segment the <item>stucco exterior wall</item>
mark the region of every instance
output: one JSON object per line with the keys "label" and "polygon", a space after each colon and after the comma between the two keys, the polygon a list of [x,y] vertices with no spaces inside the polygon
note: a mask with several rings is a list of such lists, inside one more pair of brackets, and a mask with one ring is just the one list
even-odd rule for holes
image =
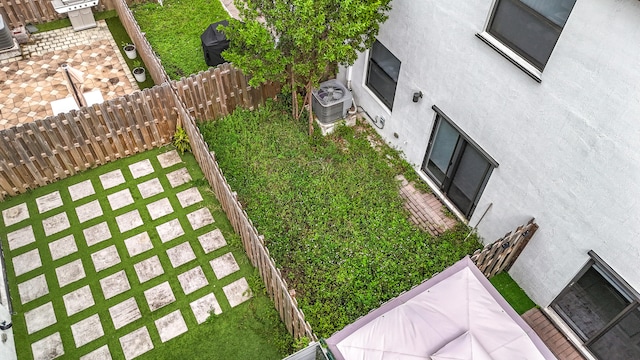
{"label": "stucco exterior wall", "polygon": [[[493,204],[477,229],[488,243],[535,216],[540,229],[509,273],[540,306],[547,306],[588,260],[587,250],[593,249],[636,290],[640,289],[640,109],[640,2],[636,0],[577,1],[539,83],[534,80],[474,35],[484,30],[492,5],[492,0],[457,1],[436,1],[394,0],[389,19],[382,27],[378,38],[402,63],[392,112],[387,111],[364,85],[367,55],[363,54],[353,66],[351,84],[357,105],[362,106],[371,117],[385,117],[385,127],[378,132],[392,145],[405,153],[407,159],[419,169],[423,161],[435,117],[432,105],[436,105],[500,164],[493,172],[469,224],[475,226],[489,204]],[[424,97],[417,103],[412,103],[412,93],[422,90]],[[346,82],[347,72],[344,68],[338,77]]]}

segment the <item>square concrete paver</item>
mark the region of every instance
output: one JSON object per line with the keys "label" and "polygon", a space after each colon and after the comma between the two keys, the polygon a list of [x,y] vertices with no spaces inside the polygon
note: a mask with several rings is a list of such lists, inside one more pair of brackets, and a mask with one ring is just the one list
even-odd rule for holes
{"label": "square concrete paver", "polygon": [[179,275],[178,274],[178,279],[185,294],[189,294],[195,291],[208,285],[208,281],[200,265],[196,267]]}
{"label": "square concrete paver", "polygon": [[163,244],[176,238],[181,236],[185,234],[185,233],[178,219],[175,219],[160,225],[156,227],[157,232]]}
{"label": "square concrete paver", "polygon": [[214,219],[211,214],[208,208],[202,208],[186,215],[193,229],[196,230],[210,224],[214,223]]}
{"label": "square concrete paver", "polygon": [[58,214],[43,220],[42,222],[45,234],[47,236],[60,232],[71,227],[66,213],[64,212],[59,214]]}
{"label": "square concrete paver", "polygon": [[29,212],[26,203],[21,204],[17,205],[2,211],[2,214],[5,226],[10,226],[19,222],[25,220],[29,218]]}
{"label": "square concrete paver", "polygon": [[237,271],[241,269],[240,268],[235,260],[234,255],[230,252],[221,256],[210,261],[210,264],[217,278],[220,279]]}
{"label": "square concrete paver", "polygon": [[148,305],[151,311],[154,311],[175,301],[176,299],[172,291],[168,281],[166,281],[158,285],[143,292],[146,299]]}
{"label": "square concrete paver", "polygon": [[82,346],[103,336],[104,336],[104,332],[98,313],[91,316],[72,325],[71,324],[71,329],[75,344],[78,348]]}
{"label": "square concrete paver", "polygon": [[125,189],[109,195],[108,194],[107,198],[112,209],[112,210],[116,210],[124,207],[134,203],[134,200],[129,189]]}
{"label": "square concrete paver", "polygon": [[140,254],[145,252],[153,248],[153,245],[149,236],[147,232],[143,232],[127,239],[124,242],[130,257],[133,257]]}
{"label": "square concrete paver", "polygon": [[79,280],[86,276],[81,258],[76,260],[62,266],[56,268],[55,270],[59,284],[61,288],[69,284]]}
{"label": "square concrete paver", "polygon": [[36,241],[32,225],[14,231],[7,234],[8,245],[10,250],[14,250],[27,245]]}
{"label": "square concrete paver", "polygon": [[146,159],[130,165],[129,164],[129,168],[134,179],[136,179],[147,175],[153,173],[154,170],[152,165],[149,159]]}
{"label": "square concrete paver", "polygon": [[121,184],[125,183],[125,179],[123,175],[121,170],[118,169],[104,174],[99,176],[102,185],[104,190],[115,187]]}
{"label": "square concrete paver", "polygon": [[64,349],[60,334],[61,333],[57,332],[31,344],[31,347],[34,360],[51,360],[59,357],[64,355]]}
{"label": "square concrete paver", "polygon": [[81,199],[95,194],[95,190],[90,180],[86,180],[79,183],[69,186],[68,190],[70,194],[72,201],[76,201]]}
{"label": "square concrete paver", "polygon": [[96,272],[98,272],[113,266],[121,262],[118,252],[115,245],[111,245],[111,246],[91,254],[92,261],[93,261]]}
{"label": "square concrete paver", "polygon": [[223,247],[227,244],[225,239],[222,233],[218,228],[212,231],[204,234],[198,237],[198,241],[199,241],[205,253],[207,254],[218,249]]}
{"label": "square concrete paver", "polygon": [[244,277],[240,279],[235,281],[230,284],[223,287],[223,291],[231,307],[234,307],[248,300],[252,297],[252,293],[247,281]]}
{"label": "square concrete paver", "polygon": [[139,191],[143,199],[145,199],[161,193],[164,191],[164,190],[158,178],[152,179],[137,185]]}
{"label": "square concrete paver", "polygon": [[193,260],[196,258],[195,254],[188,241],[183,243],[172,248],[165,250],[173,267],[176,268]]}
{"label": "square concrete paver", "polygon": [[152,220],[154,220],[166,215],[173,213],[173,209],[167,197],[162,199],[154,202],[147,205],[147,209],[149,213]]}
{"label": "square concrete paver", "polygon": [[43,329],[56,323],[57,321],[54,310],[52,302],[49,302],[25,313],[24,315],[28,334],[31,334]]}
{"label": "square concrete paver", "polygon": [[107,222],[103,222],[96,225],[90,227],[83,230],[84,237],[88,246],[91,246],[111,238],[112,236],[109,228]]}
{"label": "square concrete paver", "polygon": [[124,269],[114,274],[104,278],[100,280],[100,283],[105,299],[111,298],[127,291],[131,289],[131,287]]}
{"label": "square concrete paver", "polygon": [[63,295],[63,300],[68,317],[85,310],[96,304],[89,286],[89,284],[78,289],[67,294]]}
{"label": "square concrete paver", "polygon": [[94,200],[86,204],[76,207],[76,213],[78,217],[79,223],[83,223],[92,219],[94,219],[103,215],[102,209],[98,200]]}
{"label": "square concrete paver", "polygon": [[169,173],[166,175],[172,188],[174,188],[186,183],[190,182],[192,179],[187,169],[186,168],[182,168]]}
{"label": "square concrete paver", "polygon": [[222,313],[222,310],[214,294],[210,293],[190,303],[190,306],[198,324],[203,323],[209,317],[211,312],[217,315]]}
{"label": "square concrete paver", "polygon": [[109,312],[115,329],[121,328],[141,318],[142,316],[137,304],[136,300],[132,297],[120,303],[109,308]]}
{"label": "square concrete paver", "polygon": [[182,162],[181,158],[176,150],[174,150],[158,155],[157,158],[162,168],[166,168]]}
{"label": "square concrete paver", "polygon": [[147,281],[163,274],[164,270],[157,255],[152,257],[135,264],[134,268],[140,282],[143,283]]}
{"label": "square concrete paver", "polygon": [[13,263],[14,269],[16,276],[19,276],[42,266],[40,255],[38,249],[35,249],[20,255],[13,257]]}
{"label": "square concrete paver", "polygon": [[154,348],[152,341],[147,328],[143,327],[139,329],[119,338],[120,343],[126,360],[130,360],[143,354],[149,351]]}
{"label": "square concrete paver", "polygon": [[49,293],[48,285],[44,274],[38,276],[24,282],[18,284],[18,290],[20,297],[21,303],[25,304],[36,299],[41,297]]}
{"label": "square concrete paver", "polygon": [[78,251],[77,245],[74,238],[73,233],[60,239],[52,242],[48,244],[51,256],[54,261],[69,255]]}
{"label": "square concrete paver", "polygon": [[80,357],[80,360],[112,360],[112,358],[108,345],[105,345],[85,355]]}
{"label": "square concrete paver", "polygon": [[59,191],[55,191],[55,192],[36,198],[36,202],[38,209],[39,213],[43,213],[48,211],[62,206],[63,202]]}
{"label": "square concrete paver", "polygon": [[138,209],[131,211],[122,215],[118,216],[115,218],[121,233],[125,233],[125,232],[133,229],[142,225],[143,225],[143,221],[140,215]]}
{"label": "square concrete paver", "polygon": [[194,187],[177,193],[176,195],[180,204],[184,208],[190,206],[199,202],[204,201],[198,189]]}
{"label": "square concrete paver", "polygon": [[177,310],[155,321],[155,325],[158,331],[160,338],[163,343],[168,341],[188,331],[188,329],[180,310]]}

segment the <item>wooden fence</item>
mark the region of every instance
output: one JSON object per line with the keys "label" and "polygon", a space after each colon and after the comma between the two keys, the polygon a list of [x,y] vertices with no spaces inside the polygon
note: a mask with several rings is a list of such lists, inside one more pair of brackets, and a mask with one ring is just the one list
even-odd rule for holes
{"label": "wooden fence", "polygon": [[173,92],[170,86],[166,84],[89,107],[0,131],[0,200],[9,195],[15,195],[69,176],[83,170],[133,154],[169,143],[174,132],[177,119],[177,114],[172,106]]}
{"label": "wooden fence", "polygon": [[525,225],[519,226],[514,232],[510,232],[500,239],[478,250],[471,256],[471,260],[475,263],[485,276],[489,278],[502,271],[508,271],[522,251],[538,229],[538,225],[533,221],[536,219],[532,219]]}
{"label": "wooden fence", "polygon": [[[216,161],[214,155],[209,149],[198,129],[194,119],[184,107],[179,106],[182,124],[189,137],[192,151],[209,183],[213,189],[236,233],[240,235],[246,253],[253,265],[258,269],[266,289],[287,329],[294,338],[306,337],[314,341],[318,339],[313,332],[302,311],[298,306],[296,299],[291,296],[287,284],[264,243],[264,239],[258,232],[237,198],[236,193],[232,191]],[[179,101],[176,95],[176,101]]]}
{"label": "wooden fence", "polygon": [[274,97],[279,93],[280,87],[275,84],[267,84],[255,89],[247,85],[247,77],[239,70],[228,64],[222,64],[216,68],[180,79],[174,86],[187,111],[193,118],[202,120],[207,119],[215,119],[232,113],[238,107],[253,109],[264,103],[265,99]]}
{"label": "wooden fence", "polygon": [[[40,24],[60,19],[67,18],[67,14],[58,14],[54,9],[50,0],[0,0],[0,15],[4,16],[4,20],[8,23],[9,27],[12,28],[25,25],[29,23],[34,24]],[[114,3],[118,0],[100,0],[98,4],[93,9],[98,12],[115,9]],[[148,1],[146,0],[128,0],[127,4],[142,3]]]}
{"label": "wooden fence", "polygon": [[149,74],[152,78],[155,84],[158,85],[170,82],[170,79],[163,67],[159,58],[157,57],[150,44],[144,35],[134,17],[125,0],[111,0],[121,22],[129,36],[132,40],[136,47],[137,51]]}

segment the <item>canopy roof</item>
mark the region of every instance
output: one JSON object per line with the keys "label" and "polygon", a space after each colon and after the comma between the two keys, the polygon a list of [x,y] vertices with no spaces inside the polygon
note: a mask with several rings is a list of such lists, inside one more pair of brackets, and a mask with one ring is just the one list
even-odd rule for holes
{"label": "canopy roof", "polygon": [[506,302],[467,256],[452,266],[413,289],[392,300],[336,333],[326,341],[336,360],[415,360],[419,359],[440,360],[477,360],[556,359],[536,334]]}

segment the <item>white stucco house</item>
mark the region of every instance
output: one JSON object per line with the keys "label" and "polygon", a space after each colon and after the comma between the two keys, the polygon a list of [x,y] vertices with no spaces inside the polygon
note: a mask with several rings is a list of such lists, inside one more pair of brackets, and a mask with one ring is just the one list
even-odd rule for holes
{"label": "white stucco house", "polygon": [[350,87],[357,106],[364,110],[383,138],[399,150],[453,211],[489,242],[534,217],[540,228],[509,273],[540,306],[561,326],[587,356],[600,359],[640,359],[640,146],[640,0],[506,0],[438,1],[394,0],[388,21],[382,25],[376,43],[349,68],[341,70],[338,78]]}

